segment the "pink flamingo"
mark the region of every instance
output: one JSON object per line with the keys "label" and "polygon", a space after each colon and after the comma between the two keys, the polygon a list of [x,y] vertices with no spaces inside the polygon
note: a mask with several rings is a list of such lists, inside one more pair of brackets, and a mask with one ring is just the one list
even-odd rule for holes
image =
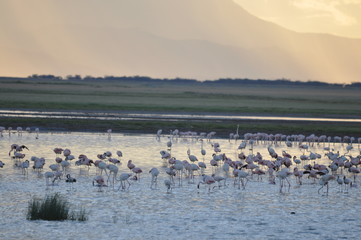
{"label": "pink flamingo", "polygon": [[137,174],[135,175],[137,180],[140,180],[140,175],[142,172],[142,171],[139,167],[135,167],[132,169],[133,173]]}
{"label": "pink flamingo", "polygon": [[97,187],[98,187],[98,191],[100,192],[102,191],[102,187],[107,187],[107,184],[106,186],[105,181],[103,177],[101,176],[96,176],[93,180],[93,186],[95,186],[95,182]]}
{"label": "pink flamingo", "polygon": [[166,170],[166,174],[168,174],[170,178],[171,183],[174,184],[174,176],[176,176],[176,173],[174,169],[172,168],[167,168]]}
{"label": "pink flamingo", "polygon": [[212,176],[204,175],[203,174],[202,179],[198,184],[197,186],[198,190],[200,188],[200,184],[204,184],[208,185],[208,188],[209,186],[208,192],[210,192],[211,185],[216,182],[215,181],[215,180]]}
{"label": "pink flamingo", "polygon": [[54,148],[53,150],[56,155],[58,155],[62,154],[63,150],[62,148]]}
{"label": "pink flamingo", "polygon": [[132,160],[129,160],[127,164],[127,166],[131,171],[134,167],[135,169],[135,166],[132,162]]}

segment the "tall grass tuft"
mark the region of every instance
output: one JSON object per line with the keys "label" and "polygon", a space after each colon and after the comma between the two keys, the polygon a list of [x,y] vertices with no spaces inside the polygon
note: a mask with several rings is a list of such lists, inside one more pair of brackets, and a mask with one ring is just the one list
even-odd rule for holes
{"label": "tall grass tuft", "polygon": [[68,201],[62,197],[59,193],[55,193],[55,194],[47,196],[43,199],[38,199],[34,198],[29,201],[27,217],[28,220],[40,220],[57,221],[70,220],[87,221],[87,215],[86,210],[82,208],[78,213],[73,212],[75,211],[70,211],[70,205]]}

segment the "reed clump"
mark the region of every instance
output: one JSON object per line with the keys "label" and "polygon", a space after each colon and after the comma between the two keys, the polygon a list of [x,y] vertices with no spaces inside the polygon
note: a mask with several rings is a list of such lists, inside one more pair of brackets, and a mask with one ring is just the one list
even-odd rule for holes
{"label": "reed clump", "polygon": [[29,202],[27,216],[27,220],[37,220],[60,221],[69,220],[86,221],[87,219],[87,212],[82,208],[78,211],[70,211],[70,203],[63,197],[58,193],[47,196],[43,199],[32,198]]}

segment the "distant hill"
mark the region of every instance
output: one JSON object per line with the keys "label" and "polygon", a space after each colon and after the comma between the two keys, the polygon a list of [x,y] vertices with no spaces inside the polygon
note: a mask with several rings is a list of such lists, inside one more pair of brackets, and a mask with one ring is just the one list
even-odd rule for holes
{"label": "distant hill", "polygon": [[[0,74],[4,76],[25,76],[35,73],[46,73],[64,76],[70,74],[101,76],[109,75],[126,76],[140,75],[155,78],[187,78],[205,81],[223,78],[276,79],[289,79],[303,81],[317,81],[335,83],[345,83],[360,82],[361,70],[361,39],[351,39],[322,34],[296,33],[251,15],[231,0],[193,0],[171,1],[167,0],[107,1],[98,1],[78,0],[76,1],[52,1],[50,5],[45,5],[38,1],[23,4],[39,11],[22,11],[24,21],[13,13],[1,17],[5,20],[0,22],[3,32],[0,36]],[[42,20],[40,10],[57,17]],[[15,22],[18,24],[13,28],[7,26]]]}

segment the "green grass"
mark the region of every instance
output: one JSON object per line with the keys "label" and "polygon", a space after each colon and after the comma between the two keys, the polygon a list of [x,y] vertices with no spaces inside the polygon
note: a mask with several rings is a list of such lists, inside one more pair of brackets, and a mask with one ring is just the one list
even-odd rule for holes
{"label": "green grass", "polygon": [[353,89],[329,87],[320,87],[314,86],[306,87],[250,85],[241,85],[229,86],[220,84],[212,85],[168,83],[157,83],[147,84],[136,82],[97,81],[93,82],[81,81],[74,82],[70,81],[37,81],[25,79],[13,82],[4,80],[0,81],[0,108],[25,109],[72,110],[135,111],[202,112],[238,113],[283,114],[296,114],[312,116],[329,115],[338,115],[361,116],[361,97],[358,89]]}
{"label": "green grass", "polygon": [[51,195],[46,196],[45,199],[38,199],[34,198],[29,201],[27,216],[27,220],[38,220],[59,221],[70,220],[87,221],[87,213],[82,207],[79,212],[70,211],[70,206],[69,202],[64,199],[59,193],[56,193]]}
{"label": "green grass", "polygon": [[[361,118],[361,99],[360,88],[345,88],[330,86],[326,87],[316,86],[296,86],[248,84],[243,85],[207,84],[196,83],[186,84],[170,82],[156,82],[149,84],[144,82],[120,81],[61,81],[18,79],[14,81],[3,78],[0,82],[0,109],[28,110],[79,111],[115,111],[155,113],[173,113],[218,114],[288,116],[319,117],[347,117]],[[191,130],[201,132],[217,131],[218,135],[226,136],[230,132],[234,132],[236,124],[240,125],[243,132],[289,133],[293,134],[320,133],[328,135],[345,135],[360,136],[360,124],[354,123],[344,123],[340,124],[324,123],[253,121],[225,121],[221,122],[199,121],[176,122],[154,121],[113,121],[91,120],[53,119],[37,119],[29,118],[25,119],[0,117],[0,126],[12,127],[23,126],[36,126],[44,129],[66,131],[106,131],[109,127],[116,131],[153,133],[160,128],[169,130],[177,128],[184,131]]]}

